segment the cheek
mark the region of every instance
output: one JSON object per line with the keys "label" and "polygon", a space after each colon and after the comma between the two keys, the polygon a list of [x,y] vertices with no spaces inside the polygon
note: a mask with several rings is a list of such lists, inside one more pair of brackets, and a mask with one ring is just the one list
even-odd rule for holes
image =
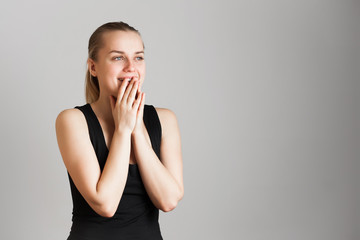
{"label": "cheek", "polygon": [[121,82],[117,80],[118,74],[119,71],[115,68],[111,66],[106,66],[106,68],[102,68],[100,72],[99,70],[99,84],[103,86],[102,87],[103,90],[112,92],[120,87]]}
{"label": "cheek", "polygon": [[102,63],[104,64],[99,65],[98,70],[98,75],[99,75],[103,78],[108,78],[112,76],[110,75],[113,75],[115,71],[114,66],[113,66],[110,64]]}
{"label": "cheek", "polygon": [[[144,82],[145,77],[145,73],[143,73],[140,80],[140,86],[142,86]],[[141,87],[141,89],[142,89],[142,88]]]}
{"label": "cheek", "polygon": [[140,72],[141,76],[141,80],[144,81],[146,73],[146,71],[145,64],[141,67]]}
{"label": "cheek", "polygon": [[119,67],[118,67],[114,65],[109,65],[111,66],[108,66],[106,73],[108,76],[117,76],[119,72]]}

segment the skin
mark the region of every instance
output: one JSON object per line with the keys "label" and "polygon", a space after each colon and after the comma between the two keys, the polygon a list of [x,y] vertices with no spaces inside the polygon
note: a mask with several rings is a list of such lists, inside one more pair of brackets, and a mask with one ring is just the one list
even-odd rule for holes
{"label": "skin", "polygon": [[[111,31],[103,34],[103,45],[99,50],[97,60],[89,59],[88,64],[89,70],[92,75],[97,77],[99,81],[100,93],[99,99],[91,105],[101,125],[109,153],[104,169],[101,171],[89,137],[87,124],[84,115],[77,109],[68,109],[61,112],[56,119],[56,131],[59,148],[65,165],[77,188],[88,203],[99,215],[106,217],[112,217],[115,213],[124,190],[128,173],[129,164],[137,164],[146,190],[151,200],[156,207],[165,212],[173,210],[184,195],[183,178],[183,173],[180,133],[176,116],[171,110],[164,108],[156,108],[162,128],[162,136],[160,150],[160,161],[152,148],[149,136],[143,121],[143,112],[145,101],[145,93],[140,91],[145,77],[145,65],[143,44],[141,38],[137,33],[129,31]],[[122,79],[132,77],[130,82]]]}

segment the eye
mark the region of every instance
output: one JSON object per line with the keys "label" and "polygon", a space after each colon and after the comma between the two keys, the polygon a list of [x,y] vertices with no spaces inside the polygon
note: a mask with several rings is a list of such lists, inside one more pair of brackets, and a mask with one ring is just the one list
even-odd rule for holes
{"label": "eye", "polygon": [[135,58],[137,60],[135,61],[140,61],[144,60],[144,57],[139,56]]}
{"label": "eye", "polygon": [[125,58],[122,56],[117,56],[113,58],[113,59],[117,61],[122,60]]}

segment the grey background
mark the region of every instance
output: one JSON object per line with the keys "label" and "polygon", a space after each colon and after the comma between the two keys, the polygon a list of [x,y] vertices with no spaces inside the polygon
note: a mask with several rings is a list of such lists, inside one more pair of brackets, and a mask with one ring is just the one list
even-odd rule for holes
{"label": "grey background", "polygon": [[172,109],[177,115],[181,131],[184,166],[185,196],[176,209],[169,213],[161,213],[160,218],[164,239],[248,239],[350,240],[360,239],[360,179],[359,171],[360,147],[359,110],[360,48],[360,1],[340,0],[204,1],[72,1],[24,0],[0,2],[1,124],[1,154],[0,169],[1,205],[0,239],[66,239],[70,230],[72,205],[68,178],[57,146],[54,124],[57,115],[61,110],[84,104],[84,80],[88,38],[95,29],[105,22],[123,20],[141,30],[146,47],[147,75],[143,88],[147,95],[147,104]]}

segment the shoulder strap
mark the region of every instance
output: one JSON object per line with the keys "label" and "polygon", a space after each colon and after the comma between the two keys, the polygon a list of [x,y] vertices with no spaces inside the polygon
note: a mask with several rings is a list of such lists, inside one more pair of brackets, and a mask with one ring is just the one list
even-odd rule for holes
{"label": "shoulder strap", "polygon": [[79,109],[84,115],[86,119],[88,127],[89,135],[92,144],[96,154],[101,170],[102,170],[105,164],[108,152],[104,138],[102,134],[102,130],[100,125],[95,114],[91,108],[90,104],[86,103],[88,104],[86,104],[82,106],[76,106],[75,108]]}
{"label": "shoulder strap", "polygon": [[158,115],[154,106],[152,105],[146,105],[145,103],[144,110],[144,116],[143,120],[150,137],[152,146],[152,147],[160,160],[160,149],[162,132],[161,125]]}
{"label": "shoulder strap", "polygon": [[[86,104],[82,106],[76,106],[76,108],[83,112],[87,122],[88,126],[90,139],[93,146],[99,162],[101,169],[104,167],[108,152],[102,132],[100,124],[97,119],[95,114],[91,108],[90,104]],[[152,147],[154,151],[160,160],[160,149],[162,132],[161,125],[158,115],[154,106],[145,104],[143,117],[144,123],[149,135],[151,141]]]}

